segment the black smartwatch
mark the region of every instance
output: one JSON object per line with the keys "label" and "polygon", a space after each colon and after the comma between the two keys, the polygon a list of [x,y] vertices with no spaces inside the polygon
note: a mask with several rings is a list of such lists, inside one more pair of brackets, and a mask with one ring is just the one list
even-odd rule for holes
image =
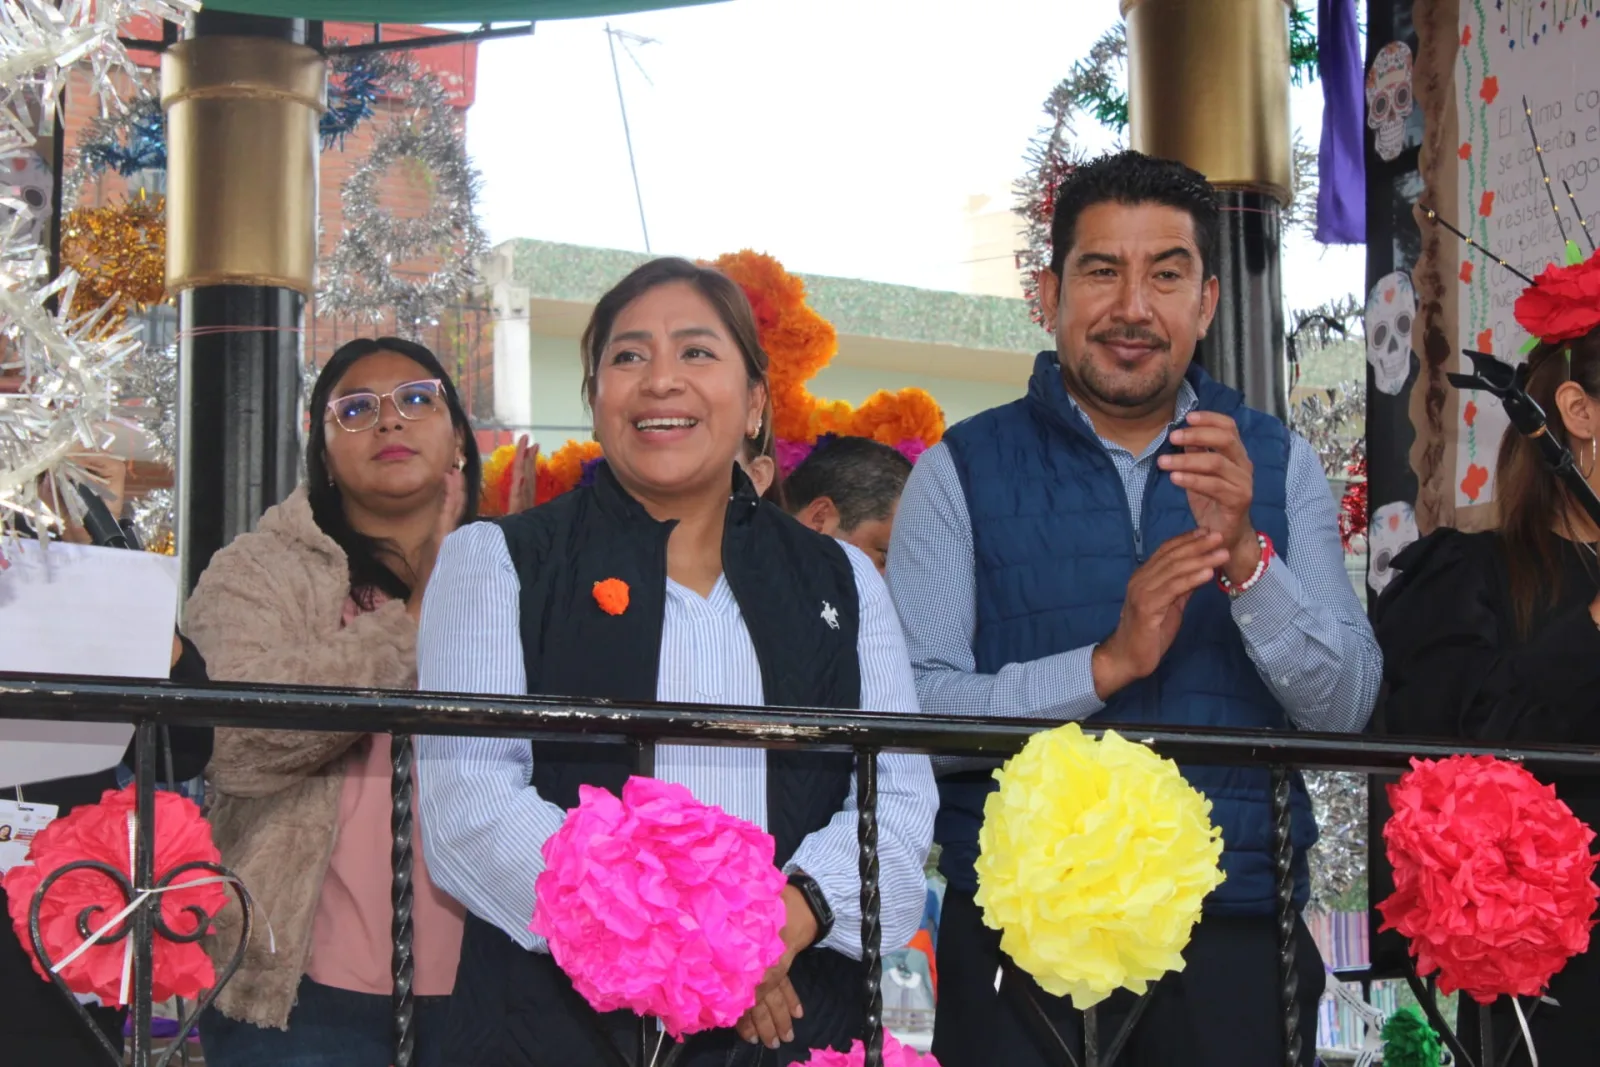
{"label": "black smartwatch", "polygon": [[797,871],[788,876],[787,883],[799,891],[813,915],[818,929],[812,943],[817,945],[827,938],[834,925],[834,915],[818,883],[810,876],[802,871]]}

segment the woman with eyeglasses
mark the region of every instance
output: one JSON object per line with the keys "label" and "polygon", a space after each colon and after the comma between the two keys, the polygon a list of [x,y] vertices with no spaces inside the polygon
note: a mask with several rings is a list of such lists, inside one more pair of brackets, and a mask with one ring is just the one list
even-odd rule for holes
{"label": "woman with eyeglasses", "polygon": [[[405,689],[416,687],[417,618],[443,537],[475,515],[480,466],[475,439],[449,376],[427,347],[393,338],[355,340],[341,347],[322,370],[311,397],[305,485],[264,515],[256,529],[214,555],[187,605],[187,632],[203,653],[214,680]],[[211,816],[223,861],[240,875],[255,899],[257,920],[245,962],[202,1021],[201,1036],[209,1067],[387,1067],[392,1061],[390,745],[386,734],[218,729],[209,775],[215,793]],[[419,843],[414,866],[414,947],[418,1067],[440,1063],[439,1037],[459,953],[463,910],[433,885]],[[219,917],[210,946],[220,968],[238,944],[240,912],[230,907]]]}

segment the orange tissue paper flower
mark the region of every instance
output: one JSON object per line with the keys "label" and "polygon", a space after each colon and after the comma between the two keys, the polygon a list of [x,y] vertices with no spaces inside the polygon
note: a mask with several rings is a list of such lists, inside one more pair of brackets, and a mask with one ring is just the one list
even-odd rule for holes
{"label": "orange tissue paper flower", "polygon": [[626,582],[616,578],[609,578],[595,583],[593,587],[593,595],[599,607],[609,615],[617,616],[625,612],[629,604],[630,590]]}
{"label": "orange tissue paper flower", "polygon": [[482,464],[482,473],[479,512],[486,517],[504,516],[508,508],[512,474],[512,463],[516,450],[514,443],[497,447]]}
{"label": "orange tissue paper flower", "polygon": [[569,441],[549,456],[541,456],[538,463],[536,483],[535,504],[542,504],[575,488],[582,480],[585,464],[602,457],[603,451],[599,443],[593,441],[581,442]]}

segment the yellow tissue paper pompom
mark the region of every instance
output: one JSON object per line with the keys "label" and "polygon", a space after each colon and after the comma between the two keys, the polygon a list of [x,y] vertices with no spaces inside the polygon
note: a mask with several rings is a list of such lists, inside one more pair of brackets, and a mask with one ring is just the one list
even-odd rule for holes
{"label": "yellow tissue paper pompom", "polygon": [[1138,993],[1165,973],[1183,969],[1182,956],[1207,895],[1220,884],[1221,833],[1210,821],[1211,804],[1182,778],[1175,764],[1109,730],[1097,742],[1074,723],[1037,735],[996,774],[1000,789],[988,797],[980,839],[977,898],[987,926],[1002,931],[1001,948],[1049,994],[1071,997],[1077,1009],[1089,1008],[1122,987]]}

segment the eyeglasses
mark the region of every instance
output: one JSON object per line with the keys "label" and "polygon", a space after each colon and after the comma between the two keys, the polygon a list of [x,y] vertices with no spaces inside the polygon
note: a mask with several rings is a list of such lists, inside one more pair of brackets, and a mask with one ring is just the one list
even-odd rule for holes
{"label": "eyeglasses", "polygon": [[443,382],[439,378],[401,384],[390,393],[380,394],[369,391],[352,392],[328,402],[327,409],[342,430],[349,432],[363,432],[376,426],[380,419],[383,400],[389,399],[400,416],[411,421],[423,420],[443,410]]}

